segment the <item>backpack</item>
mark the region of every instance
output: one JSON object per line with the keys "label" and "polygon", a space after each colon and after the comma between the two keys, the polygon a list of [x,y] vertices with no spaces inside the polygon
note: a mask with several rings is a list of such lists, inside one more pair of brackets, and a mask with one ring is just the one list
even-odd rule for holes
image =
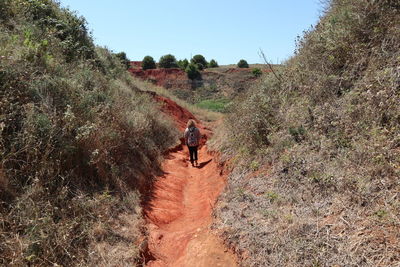
{"label": "backpack", "polygon": [[189,128],[188,140],[188,144],[186,145],[193,147],[198,145],[198,141],[196,135],[196,131],[195,133],[196,128],[194,127],[190,127],[192,128]]}

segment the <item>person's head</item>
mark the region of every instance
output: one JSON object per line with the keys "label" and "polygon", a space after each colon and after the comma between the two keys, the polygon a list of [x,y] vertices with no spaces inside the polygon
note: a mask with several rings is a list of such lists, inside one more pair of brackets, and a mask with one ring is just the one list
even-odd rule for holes
{"label": "person's head", "polygon": [[194,120],[193,119],[189,119],[191,120],[188,120],[187,124],[187,128],[196,127],[196,124]]}

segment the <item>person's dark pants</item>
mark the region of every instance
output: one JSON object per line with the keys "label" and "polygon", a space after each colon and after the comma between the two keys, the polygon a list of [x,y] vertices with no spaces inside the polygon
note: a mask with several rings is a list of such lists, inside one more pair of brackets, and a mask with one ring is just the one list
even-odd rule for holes
{"label": "person's dark pants", "polygon": [[190,158],[191,163],[193,164],[193,162],[198,160],[198,154],[197,152],[198,146],[193,146],[195,147],[188,146],[189,150]]}

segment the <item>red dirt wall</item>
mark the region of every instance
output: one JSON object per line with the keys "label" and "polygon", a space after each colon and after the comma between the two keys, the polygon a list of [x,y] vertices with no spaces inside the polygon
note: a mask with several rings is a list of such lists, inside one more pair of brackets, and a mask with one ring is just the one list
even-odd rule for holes
{"label": "red dirt wall", "polygon": [[153,82],[154,84],[168,88],[168,83],[172,83],[176,84],[178,80],[179,81],[183,83],[188,82],[188,79],[186,73],[182,70],[177,68],[165,69],[147,69],[149,70],[135,69],[131,68],[130,70],[129,68],[130,73],[134,76],[140,78],[144,80],[149,80]]}

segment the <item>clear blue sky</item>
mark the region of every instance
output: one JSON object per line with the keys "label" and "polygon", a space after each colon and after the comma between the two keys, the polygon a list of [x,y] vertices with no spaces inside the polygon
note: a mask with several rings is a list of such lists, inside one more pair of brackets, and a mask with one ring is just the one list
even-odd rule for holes
{"label": "clear blue sky", "polygon": [[235,64],[242,58],[251,63],[263,62],[258,55],[258,49],[262,49],[269,60],[275,63],[285,60],[293,54],[296,36],[302,34],[303,30],[308,29],[317,22],[322,9],[318,0],[199,0],[105,0],[60,0],[62,7],[68,7],[86,18],[96,44],[107,47],[115,52],[125,51],[131,60],[140,60],[147,55],[151,55],[157,62],[160,56],[171,53],[179,59],[186,58],[190,59],[191,55],[202,54],[209,60],[213,58],[217,60],[219,64]]}

